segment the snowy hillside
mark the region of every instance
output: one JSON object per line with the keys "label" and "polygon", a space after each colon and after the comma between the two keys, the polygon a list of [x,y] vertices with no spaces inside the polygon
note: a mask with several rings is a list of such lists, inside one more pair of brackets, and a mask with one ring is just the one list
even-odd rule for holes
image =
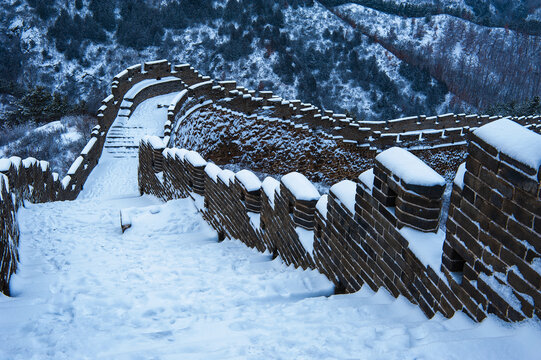
{"label": "snowy hillside", "polygon": [[[203,73],[219,80],[235,78],[241,85],[259,90],[272,90],[285,98],[298,98],[329,109],[345,112],[370,120],[385,119],[414,114],[470,110],[470,105],[456,100],[450,107],[447,86],[419,68],[409,69],[403,60],[338,17],[317,1],[291,1],[273,4],[263,1],[166,1],[159,4],[137,0],[119,2],[97,1],[55,2],[54,6],[42,1],[12,1],[1,4],[2,48],[10,55],[2,60],[3,83],[14,81],[23,88],[42,84],[53,90],[69,95],[73,101],[84,99],[93,111],[104,94],[113,75],[130,65],[157,58],[167,58],[175,63],[188,62]],[[421,75],[423,86],[417,86],[410,73]]]}
{"label": "snowy hillside", "polygon": [[522,34],[509,29],[485,27],[447,15],[439,15],[428,18],[406,18],[395,15],[382,13],[360,5],[349,4],[334,8],[337,14],[351,22],[363,32],[379,39],[380,43],[400,58],[411,64],[426,68],[436,78],[446,84],[454,96],[453,101],[457,98],[470,104],[483,108],[493,104],[496,98],[501,102],[509,102],[519,99],[527,99],[541,94],[541,36]]}

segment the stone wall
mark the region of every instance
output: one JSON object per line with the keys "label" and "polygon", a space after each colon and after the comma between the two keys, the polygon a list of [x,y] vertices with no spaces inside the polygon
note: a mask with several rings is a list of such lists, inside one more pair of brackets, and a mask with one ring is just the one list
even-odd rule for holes
{"label": "stone wall", "polygon": [[[235,238],[260,251],[267,250],[284,261],[297,267],[317,269],[335,283],[337,293],[355,292],[365,284],[375,291],[383,287],[396,297],[400,295],[417,305],[429,318],[438,312],[449,318],[457,311],[463,311],[478,322],[491,313],[511,322],[538,315],[541,294],[539,244],[540,192],[539,169],[528,168],[513,157],[494,151],[476,135],[509,120],[499,120],[473,132],[462,190],[454,185],[446,233],[439,226],[447,221],[440,215],[445,181],[407,150],[392,147],[376,156],[375,167],[361,174],[356,182],[345,180],[331,187],[329,194],[321,196],[309,181],[299,173],[290,173],[277,180],[268,177],[261,182],[253,173],[246,170],[234,173],[207,162],[193,151],[166,148],[162,139],[153,136],[143,139],[140,146],[139,185],[142,193],[151,193],[165,200],[181,197],[192,197],[203,216],[217,231],[220,239]],[[482,205],[482,200],[463,199],[471,196],[469,188],[485,199],[490,193],[503,197],[501,207]],[[483,219],[499,218],[496,210],[505,216],[505,226],[494,227],[490,221],[483,225]],[[514,123],[530,137],[539,143],[539,136]],[[481,235],[485,226],[488,231],[499,231],[499,235]],[[491,170],[492,176],[485,175],[474,180],[474,175]],[[503,185],[511,189],[506,204]],[[500,251],[489,250],[483,241],[487,241]],[[477,226],[477,236],[472,243],[473,226]],[[503,190],[498,190],[492,182],[497,180]],[[485,156],[491,156],[494,161],[489,162]],[[484,180],[485,186],[474,182]],[[493,166],[492,170],[479,165]]]}
{"label": "stone wall", "polygon": [[[484,127],[472,134],[469,146],[469,155],[464,166],[454,182],[447,226],[447,235],[443,250],[442,269],[457,293],[474,300],[466,306],[473,317],[482,318],[485,312],[495,313],[500,317],[515,320],[541,315],[541,195],[540,180],[541,136],[536,136],[511,121],[500,120]],[[517,138],[521,151],[516,151],[517,144],[508,144]]]}
{"label": "stone wall", "polygon": [[[111,94],[104,99],[98,113],[98,125],[92,129],[91,138],[74,161],[64,178],[60,179],[57,173],[52,172],[47,162],[29,158],[23,160],[17,157],[13,157],[9,159],[0,159],[0,171],[3,183],[0,204],[2,211],[2,232],[0,236],[0,290],[5,294],[9,294],[9,279],[16,268],[18,237],[18,225],[16,219],[16,209],[22,204],[23,200],[28,200],[34,203],[63,200],[74,200],[83,188],[84,184],[94,167],[98,164],[109,128],[117,116],[129,116],[137,105],[148,98],[180,90],[186,87],[183,79],[189,82],[203,77],[185,70],[181,73],[171,69],[171,65],[165,59],[132,66],[118,74],[113,80]],[[143,81],[153,79],[159,79],[172,77],[166,81],[150,83],[145,86],[140,86]],[[134,96],[126,96],[131,89]]]}
{"label": "stone wall", "polygon": [[1,227],[0,242],[0,292],[10,296],[9,285],[11,275],[17,270],[18,255],[19,229],[17,219],[17,211],[18,205],[16,197],[9,190],[9,182],[3,174],[0,178],[0,208],[1,216],[0,223]]}
{"label": "stone wall", "polygon": [[[470,132],[485,124],[501,118],[500,116],[453,114],[452,113],[429,117],[422,115],[383,121],[355,121],[343,114],[336,114],[331,111],[319,109],[311,104],[303,103],[299,100],[285,100],[268,91],[256,92],[237,85],[235,81],[213,81],[207,77],[202,77],[187,64],[178,66],[179,73],[184,72],[189,80],[187,91],[173,101],[169,109],[168,119],[173,124],[185,116],[190,107],[197,106],[207,100],[220,106],[249,115],[255,115],[262,118],[272,118],[288,120],[297,125],[302,124],[315,131],[322,131],[334,137],[361,147],[379,151],[395,146],[411,149],[420,149],[438,147],[465,146]],[[541,133],[541,115],[513,117],[513,120],[536,132]],[[205,86],[201,86],[201,82],[205,82]]]}

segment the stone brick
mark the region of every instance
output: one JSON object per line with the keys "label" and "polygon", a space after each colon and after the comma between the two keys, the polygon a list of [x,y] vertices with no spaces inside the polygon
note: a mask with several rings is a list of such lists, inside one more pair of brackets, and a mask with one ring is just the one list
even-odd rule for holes
{"label": "stone brick", "polygon": [[524,278],[527,281],[535,288],[541,288],[541,275],[534,270],[527,264],[523,260],[518,257],[512,252],[504,247],[501,251],[501,260],[511,267],[516,265]]}
{"label": "stone brick", "polygon": [[474,142],[470,142],[468,149],[469,155],[474,158],[481,163],[485,167],[490,170],[496,173],[498,170],[499,165],[499,161],[493,156],[486,152]]}
{"label": "stone brick", "polygon": [[534,246],[537,251],[541,253],[541,236],[535,232],[519,223],[512,218],[510,218],[508,224],[508,229],[511,234],[515,237],[520,240],[527,241],[530,245]]}
{"label": "stone brick", "polygon": [[523,207],[528,211],[532,212],[536,216],[541,217],[541,201],[530,194],[518,188],[516,188],[514,193],[513,200],[515,203],[519,204]]}
{"label": "stone brick", "polygon": [[494,157],[497,157],[499,153],[498,149],[497,149],[480,138],[475,135],[475,133],[472,133],[470,140],[473,143],[482,149],[487,153]]}
{"label": "stone brick", "polygon": [[480,169],[481,167],[481,163],[476,159],[470,155],[468,155],[466,159],[466,169],[475,176],[479,176]]}
{"label": "stone brick", "polygon": [[473,253],[477,257],[481,257],[483,248],[476,237],[469,233],[459,225],[458,227],[457,225],[457,235],[456,233],[457,238],[461,240],[465,245],[467,249]]}
{"label": "stone brick", "polygon": [[511,183],[517,187],[521,189],[534,196],[537,196],[538,186],[539,186],[538,182],[532,179],[525,174],[502,162],[498,171],[498,175],[504,178]]}
{"label": "stone brick", "polygon": [[510,157],[503,153],[500,153],[500,159],[512,166],[516,167],[516,168],[530,176],[537,175],[538,169],[534,169],[529,166]]}
{"label": "stone brick", "polygon": [[531,228],[534,220],[534,215],[523,207],[517,204],[513,201],[508,199],[504,199],[502,208],[505,213],[514,216],[515,219],[528,228]]}
{"label": "stone brick", "polygon": [[496,222],[498,224],[503,228],[506,228],[507,224],[508,217],[499,209],[480,197],[476,197],[475,205],[482,214],[492,221]]}
{"label": "stone brick", "polygon": [[477,238],[480,230],[478,224],[475,223],[468,217],[459,209],[456,209],[455,214],[456,223],[460,224],[461,227],[474,237]]}
{"label": "stone brick", "polygon": [[491,223],[489,227],[489,233],[495,237],[499,242],[508,249],[512,251],[519,257],[524,260],[526,253],[526,247],[521,243],[511,234],[504,229],[503,229],[495,223]]}

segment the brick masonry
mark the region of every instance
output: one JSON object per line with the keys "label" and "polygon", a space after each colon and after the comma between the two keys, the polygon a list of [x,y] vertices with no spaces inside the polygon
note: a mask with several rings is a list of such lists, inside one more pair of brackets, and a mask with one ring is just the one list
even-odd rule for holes
{"label": "brick masonry", "polygon": [[[141,193],[151,193],[166,200],[189,196],[193,198],[204,217],[217,230],[220,239],[236,238],[261,251],[267,250],[288,264],[319,270],[335,283],[337,293],[355,292],[365,283],[375,290],[383,287],[395,296],[402,295],[415,304],[429,317],[439,312],[448,317],[461,310],[478,321],[490,313],[511,321],[540,315],[541,283],[539,260],[541,226],[539,172],[496,150],[475,136],[474,129],[495,119],[487,116],[447,114],[433,117],[420,116],[377,123],[354,122],[343,115],[321,110],[297,100],[287,101],[268,93],[256,94],[231,82],[213,82],[186,64],[172,66],[165,60],[129,67],[114,78],[111,95],[104,99],[92,137],[64,179],[60,180],[45,163],[32,159],[11,158],[2,171],[11,185],[9,190],[2,185],[2,217],[0,285],[3,292],[8,293],[9,278],[16,268],[18,233],[16,209],[24,198],[37,202],[74,199],[101,155],[106,134],[120,110],[130,112],[144,99],[164,93],[184,89],[170,107],[163,138],[145,138],[140,145],[139,168],[139,185]],[[266,115],[291,123],[294,129],[325,129],[322,135],[344,140],[353,146],[368,147],[376,151],[399,144],[410,147],[462,143],[471,136],[463,187],[453,186],[446,235],[437,230],[441,221],[442,189],[427,189],[410,184],[376,161],[371,177],[361,176],[353,186],[355,190],[347,200],[341,192],[332,190],[318,200],[296,199],[293,189],[283,182],[265,178],[259,189],[249,188],[233,173],[208,163],[197,154],[183,149],[166,148],[176,121],[192,108],[209,102],[256,117],[264,108]],[[441,267],[424,262],[410,247],[411,231],[422,232],[441,242]],[[121,104],[127,92],[140,81],[172,76],[181,80],[145,88],[121,110]],[[513,119],[539,132],[539,117],[532,116]]]}
{"label": "brick masonry", "polygon": [[[193,197],[203,217],[218,231],[220,241],[227,237],[241,240],[247,245],[280,257],[286,264],[304,268],[316,269],[333,281],[337,293],[350,293],[359,290],[365,284],[375,291],[383,287],[396,297],[402,295],[432,318],[438,312],[449,318],[457,311],[463,311],[478,322],[492,313],[510,322],[540,315],[541,279],[538,266],[532,264],[539,260],[539,228],[538,221],[540,204],[539,181],[522,175],[521,170],[512,165],[513,160],[498,156],[473,134],[462,189],[454,185],[446,233],[439,230],[443,189],[441,185],[421,186],[401,178],[377,160],[371,176],[361,175],[356,183],[350,183],[355,199],[352,211],[351,201],[333,187],[317,201],[304,201],[295,197],[295,191],[282,181],[265,179],[258,189],[247,189],[239,179],[239,175],[206,162],[191,151],[165,148],[163,141],[156,137],[143,139],[140,146],[139,180],[142,193],[151,193],[166,200],[181,197]],[[428,263],[414,251],[409,242],[423,233],[439,248],[442,262]],[[306,244],[307,234],[312,244]]]}

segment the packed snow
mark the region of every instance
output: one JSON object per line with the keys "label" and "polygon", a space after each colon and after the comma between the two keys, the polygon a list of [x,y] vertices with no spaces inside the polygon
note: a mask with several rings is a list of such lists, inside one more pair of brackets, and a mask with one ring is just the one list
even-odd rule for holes
{"label": "packed snow", "polygon": [[537,173],[541,165],[541,135],[529,130],[515,122],[506,118],[497,120],[483,126],[474,131],[475,135],[487,143],[493,146],[502,153],[526,165],[531,168]]}
{"label": "packed snow", "polygon": [[178,93],[172,93],[151,98],[142,102],[133,112],[128,120],[118,116],[112,125],[107,136],[104,150],[98,164],[90,174],[78,198],[84,199],[107,196],[121,196],[139,194],[137,179],[137,173],[138,161],[137,157],[139,143],[142,138],[148,135],[154,138],[153,142],[162,142],[158,137],[163,135],[163,128],[167,115],[167,108],[156,106],[170,103],[172,98]]}
{"label": "packed snow", "polygon": [[247,170],[244,169],[236,173],[235,177],[244,187],[248,192],[256,191],[260,189],[262,184],[258,177],[253,173],[251,171]]}
{"label": "packed snow", "polygon": [[[239,241],[227,239],[219,244],[217,233],[209,227],[197,210],[203,198],[174,200],[165,203],[152,196],[139,196],[137,188],[137,157],[119,158],[106,150],[85,186],[85,193],[75,201],[29,204],[19,210],[20,232],[20,266],[11,283],[12,298],[0,295],[0,359],[268,359],[272,358],[297,359],[363,358],[372,359],[473,359],[485,358],[533,359],[538,357],[538,341],[541,337],[540,321],[531,320],[516,324],[508,324],[491,315],[478,325],[461,312],[447,320],[439,314],[429,321],[418,307],[402,297],[395,299],[385,289],[375,293],[365,286],[355,294],[333,295],[333,285],[321,273],[286,266],[280,259],[248,247]],[[141,104],[126,124],[140,124],[142,132],[157,135],[158,123],[165,121],[166,113],[155,106],[163,101],[158,97]],[[131,227],[122,233],[120,226],[120,211],[129,215]],[[217,174],[228,181],[235,173],[225,170]]]}
{"label": "packed snow", "polygon": [[320,194],[312,183],[303,175],[297,172],[293,172],[286,175],[282,176],[281,181],[291,192],[297,200],[302,200],[306,201],[317,200],[320,198]]}
{"label": "packed snow", "polygon": [[352,181],[348,180],[344,180],[334,185],[330,188],[330,192],[336,196],[336,197],[350,212],[353,216],[355,213],[355,209],[356,187],[356,183]]}
{"label": "packed snow", "polygon": [[464,185],[464,177],[466,170],[466,163],[462,163],[457,170],[456,176],[455,176],[454,180],[454,184],[455,184],[461,189],[463,189]]}
{"label": "packed snow", "polygon": [[393,147],[382,152],[376,156],[376,160],[405,182],[409,184],[432,186],[436,185],[443,186],[445,185],[445,179],[417,157],[403,148]]}

